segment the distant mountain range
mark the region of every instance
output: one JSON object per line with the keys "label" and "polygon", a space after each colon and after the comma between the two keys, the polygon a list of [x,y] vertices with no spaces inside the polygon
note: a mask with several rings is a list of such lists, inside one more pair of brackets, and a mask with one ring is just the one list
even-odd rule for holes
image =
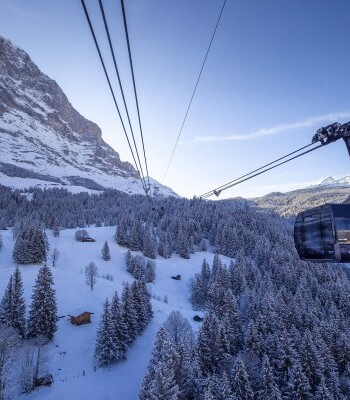
{"label": "distant mountain range", "polygon": [[318,184],[310,186],[310,188],[321,187],[333,187],[337,188],[342,187],[350,187],[350,176],[345,176],[345,177],[334,179],[336,178],[330,177],[329,177],[323,180]]}
{"label": "distant mountain range", "polygon": [[283,215],[294,215],[307,208],[314,207],[327,203],[339,203],[348,202],[350,197],[350,176],[346,176],[341,178],[336,179],[329,177],[323,180],[318,184],[310,186],[304,189],[300,189],[285,193],[275,192],[266,195],[262,197],[250,199],[251,202],[259,207],[273,210]]}
{"label": "distant mountain range", "polygon": [[[106,188],[114,188],[131,194],[144,193],[138,173],[130,163],[121,161],[118,153],[103,140],[100,128],[94,123],[86,119],[75,110],[58,84],[40,71],[30,58],[28,54],[8,40],[0,36],[0,184],[21,188],[29,186],[50,187],[64,186],[76,191],[84,189],[99,190]],[[152,188],[158,187],[161,195],[176,195],[172,190],[151,179]]]}

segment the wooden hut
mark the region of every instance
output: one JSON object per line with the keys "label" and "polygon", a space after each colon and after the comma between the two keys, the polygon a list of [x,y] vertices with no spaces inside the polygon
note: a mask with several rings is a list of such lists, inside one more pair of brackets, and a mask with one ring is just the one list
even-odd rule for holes
{"label": "wooden hut", "polygon": [[90,237],[85,237],[87,238],[83,238],[82,237],[81,242],[88,242],[86,243],[92,242],[96,242],[96,240]]}
{"label": "wooden hut", "polygon": [[91,323],[91,315],[95,313],[93,313],[85,311],[86,312],[81,313],[80,315],[76,316],[69,315],[70,319],[70,322],[74,325],[80,325],[84,324]]}

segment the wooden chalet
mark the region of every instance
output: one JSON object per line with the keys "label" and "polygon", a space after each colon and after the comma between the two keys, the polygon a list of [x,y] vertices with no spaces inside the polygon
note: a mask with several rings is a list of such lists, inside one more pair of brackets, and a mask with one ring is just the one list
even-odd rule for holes
{"label": "wooden chalet", "polygon": [[91,315],[95,313],[93,313],[85,311],[86,312],[81,313],[80,315],[76,316],[69,315],[70,319],[70,322],[74,325],[80,325],[84,324],[91,323]]}

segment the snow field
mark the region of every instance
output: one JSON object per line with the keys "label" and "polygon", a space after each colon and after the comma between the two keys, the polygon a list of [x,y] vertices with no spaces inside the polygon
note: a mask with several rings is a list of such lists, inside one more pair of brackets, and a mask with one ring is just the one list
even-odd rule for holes
{"label": "snow field", "polygon": [[[154,284],[149,284],[151,293],[163,299],[167,295],[168,303],[152,299],[154,317],[144,332],[129,349],[126,361],[119,362],[105,369],[94,370],[94,360],[93,356],[97,329],[102,311],[102,305],[107,296],[111,300],[116,289],[121,296],[123,282],[131,282],[135,279],[126,271],[125,256],[127,249],[119,246],[114,240],[115,227],[86,228],[90,236],[96,239],[96,243],[81,243],[74,240],[75,229],[61,231],[60,237],[55,238],[49,230],[47,234],[50,243],[49,260],[53,250],[57,248],[61,253],[56,268],[52,268],[54,278],[59,316],[66,316],[58,321],[58,329],[52,342],[48,346],[49,360],[46,371],[53,374],[55,382],[50,388],[41,388],[28,395],[27,399],[46,400],[75,400],[81,398],[85,400],[107,400],[111,399],[134,400],[138,399],[138,390],[146,370],[157,330],[165,321],[172,310],[179,310],[187,318],[195,330],[199,329],[199,324],[193,321],[194,312],[190,303],[188,281],[195,273],[199,272],[204,257],[211,265],[213,257],[213,253],[205,252],[193,254],[189,261],[174,255],[168,260],[157,257],[156,280]],[[0,253],[0,295],[2,296],[10,276],[14,271],[16,266],[12,259],[12,250],[13,246],[12,231],[2,231],[4,245]],[[28,311],[32,289],[40,265],[24,265],[20,267],[23,279],[27,310]],[[100,276],[108,274],[113,276],[114,282],[102,278],[98,279],[93,291],[85,284],[84,267],[91,261],[95,262]],[[84,311],[93,312],[91,325],[73,326],[68,319],[68,315],[76,315]],[[110,249],[111,261],[103,261],[101,252],[103,244],[107,239]],[[179,274],[183,277],[180,281],[173,280],[170,276]],[[224,263],[230,261],[225,257],[220,257]]]}

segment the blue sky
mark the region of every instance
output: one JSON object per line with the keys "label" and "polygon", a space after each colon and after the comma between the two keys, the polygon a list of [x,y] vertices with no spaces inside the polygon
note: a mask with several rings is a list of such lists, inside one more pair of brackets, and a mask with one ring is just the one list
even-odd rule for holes
{"label": "blue sky", "polygon": [[[346,0],[331,1],[327,0],[228,0],[197,92],[165,183],[180,194],[189,197],[206,192],[308,143],[316,129],[333,121],[346,122],[350,120],[350,32],[349,28],[350,2]],[[126,0],[126,6],[150,176],[162,181],[197,76],[222,4],[220,0]],[[79,0],[44,1],[40,0],[0,0],[0,33],[24,49],[45,73],[57,81],[78,111],[101,127],[104,139],[118,151],[122,159],[132,161]],[[339,142],[319,150],[225,192],[224,197],[261,195],[273,191],[286,191],[314,183],[328,176],[338,177],[349,174],[349,160],[344,144]],[[104,0],[117,55],[136,129],[136,121],[119,1]],[[106,58],[109,56],[96,0],[86,0]]]}

